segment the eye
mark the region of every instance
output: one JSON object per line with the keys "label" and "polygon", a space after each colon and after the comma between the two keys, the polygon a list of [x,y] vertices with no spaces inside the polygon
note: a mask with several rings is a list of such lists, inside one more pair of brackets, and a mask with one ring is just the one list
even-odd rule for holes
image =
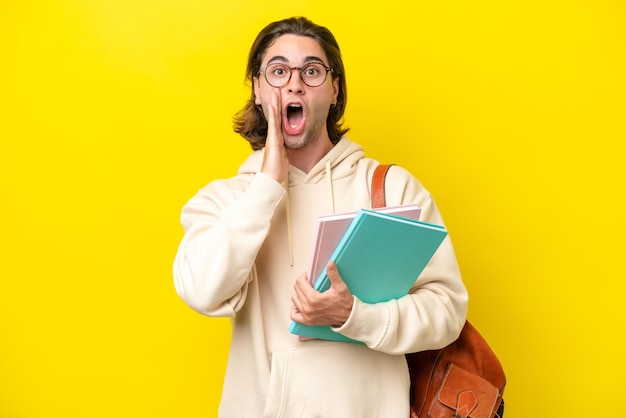
{"label": "eye", "polygon": [[322,72],[322,66],[319,64],[312,64],[305,66],[303,69],[303,75],[309,77],[315,77],[321,74]]}
{"label": "eye", "polygon": [[283,77],[289,74],[289,70],[287,66],[281,64],[277,64],[270,67],[270,72],[272,76],[277,77]]}

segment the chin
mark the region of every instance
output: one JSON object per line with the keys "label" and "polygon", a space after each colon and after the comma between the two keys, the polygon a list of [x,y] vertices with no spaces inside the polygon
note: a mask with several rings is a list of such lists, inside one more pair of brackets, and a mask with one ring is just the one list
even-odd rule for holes
{"label": "chin", "polygon": [[285,138],[284,144],[286,148],[295,150],[304,148],[312,142],[311,138],[303,134],[299,136]]}

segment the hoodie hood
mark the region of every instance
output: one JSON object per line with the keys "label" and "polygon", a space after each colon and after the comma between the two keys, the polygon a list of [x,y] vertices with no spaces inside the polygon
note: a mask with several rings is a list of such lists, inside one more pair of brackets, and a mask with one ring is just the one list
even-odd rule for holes
{"label": "hoodie hood", "polygon": [[[356,162],[365,156],[364,152],[362,147],[345,137],[343,137],[311,170],[308,174],[292,166],[289,167],[287,187],[293,187],[301,184],[318,183],[324,180],[335,180],[349,176],[354,171]],[[257,174],[261,169],[264,150],[262,149],[252,153],[239,168],[238,174]],[[329,162],[332,173],[332,178],[328,178],[329,175],[327,166]]]}
{"label": "hoodie hood", "polygon": [[[306,173],[295,167],[289,165],[287,184],[284,184],[286,191],[286,203],[287,237],[289,245],[289,253],[290,265],[293,265],[293,246],[292,227],[289,197],[289,188],[304,184],[313,184],[326,181],[328,195],[329,213],[334,214],[335,212],[333,185],[333,181],[350,176],[355,170],[356,163],[366,155],[362,147],[343,136],[340,141],[312,168],[310,172]],[[261,171],[264,149],[253,152],[239,168],[238,174],[255,174]]]}

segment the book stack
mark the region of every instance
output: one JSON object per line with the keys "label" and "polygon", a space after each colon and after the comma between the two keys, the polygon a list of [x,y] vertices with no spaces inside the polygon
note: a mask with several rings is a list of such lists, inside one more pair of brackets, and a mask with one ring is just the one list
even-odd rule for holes
{"label": "book stack", "polygon": [[[321,292],[327,291],[331,284],[324,268],[330,261],[334,261],[342,278],[352,294],[365,303],[377,303],[399,298],[407,294],[447,235],[447,231],[441,226],[419,221],[420,208],[414,205],[388,207],[374,211],[363,209],[355,213],[329,216],[318,218],[315,240],[309,270],[309,277],[314,288]],[[288,330],[304,339],[314,338],[348,342],[358,342],[333,331],[329,326],[308,326],[293,321]]]}

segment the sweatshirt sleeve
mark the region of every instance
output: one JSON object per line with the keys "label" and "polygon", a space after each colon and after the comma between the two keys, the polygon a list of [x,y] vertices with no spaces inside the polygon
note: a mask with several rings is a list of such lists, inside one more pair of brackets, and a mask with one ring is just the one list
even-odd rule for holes
{"label": "sweatshirt sleeve", "polygon": [[232,317],[243,305],[257,254],[268,234],[274,212],[285,194],[283,186],[264,174],[258,172],[250,182],[242,185],[234,184],[237,180],[225,180],[213,182],[203,189],[186,204],[182,211],[181,222],[185,232],[174,261],[174,282],[177,293],[191,308],[205,315]]}
{"label": "sweatshirt sleeve", "polygon": [[[468,296],[462,280],[450,237],[448,235],[413,286],[409,294],[401,298],[377,304],[367,304],[355,297],[351,314],[345,324],[334,330],[350,338],[364,342],[370,348],[391,354],[401,354],[441,348],[451,343],[458,337],[466,319]],[[420,220],[441,225],[445,225],[441,215],[430,195],[406,170],[395,166],[390,169],[386,182],[386,192],[388,206],[412,203],[418,204],[422,209]]]}

